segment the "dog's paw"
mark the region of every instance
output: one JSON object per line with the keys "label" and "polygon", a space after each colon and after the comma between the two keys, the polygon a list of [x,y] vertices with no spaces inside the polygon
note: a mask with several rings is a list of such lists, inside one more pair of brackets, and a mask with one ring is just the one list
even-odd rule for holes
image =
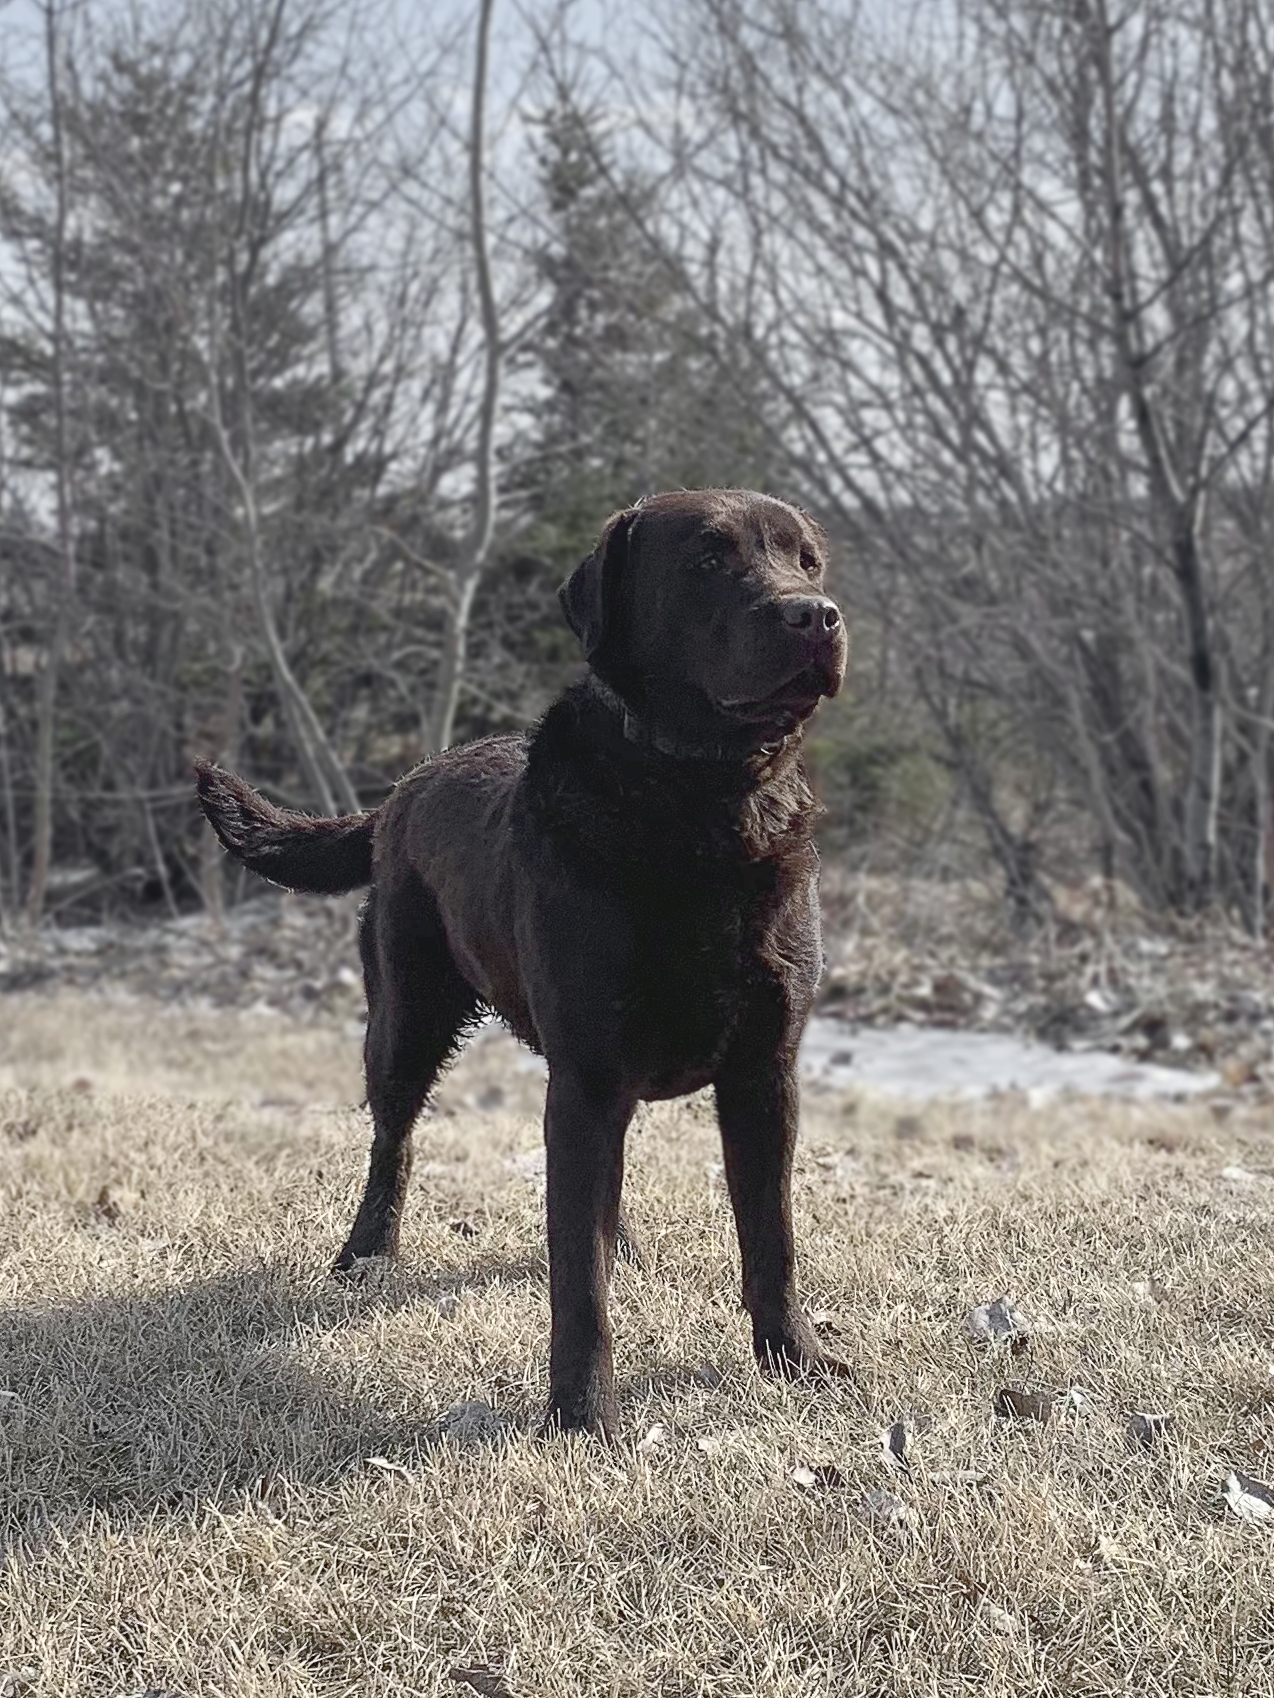
{"label": "dog's paw", "polygon": [[332,1266],[329,1277],[343,1285],[353,1287],[365,1287],[382,1283],[393,1265],[393,1258],[384,1254],[359,1255],[343,1250]]}
{"label": "dog's paw", "polygon": [[818,1383],[855,1379],[856,1373],[851,1365],[824,1352],[812,1338],[808,1340],[785,1339],[757,1344],[756,1353],[762,1372],[791,1380],[806,1380]]}
{"label": "dog's paw", "polygon": [[852,1365],[836,1357],[821,1352],[816,1356],[802,1360],[798,1369],[799,1376],[827,1382],[835,1380],[851,1380],[856,1378],[856,1371]]}
{"label": "dog's paw", "polygon": [[617,1407],[613,1398],[573,1399],[562,1404],[555,1400],[551,1402],[540,1424],[539,1435],[542,1440],[550,1441],[569,1434],[583,1434],[597,1438],[608,1445],[618,1443],[619,1423]]}

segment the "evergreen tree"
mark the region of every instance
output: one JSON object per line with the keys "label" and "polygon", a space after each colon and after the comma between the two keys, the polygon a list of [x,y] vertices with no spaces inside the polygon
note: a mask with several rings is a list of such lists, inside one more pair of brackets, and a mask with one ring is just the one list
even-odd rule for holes
{"label": "evergreen tree", "polygon": [[710,349],[711,330],[641,232],[657,214],[655,185],[637,171],[619,166],[592,118],[572,108],[556,108],[541,119],[540,186],[546,235],[536,254],[537,270],[547,293],[546,318],[528,359],[535,388],[521,466],[514,481],[528,506],[535,545],[563,563],[589,545],[608,512],[653,491],[670,487],[767,484],[772,469],[761,431]]}

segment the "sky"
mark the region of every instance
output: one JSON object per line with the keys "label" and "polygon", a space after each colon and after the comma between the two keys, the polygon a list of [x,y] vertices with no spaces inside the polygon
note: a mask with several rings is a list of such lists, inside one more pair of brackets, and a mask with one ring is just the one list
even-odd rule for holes
{"label": "sky", "polygon": [[[570,0],[571,31],[588,43],[603,46],[616,60],[638,50],[656,7],[647,0]],[[406,48],[427,56],[438,39],[464,29],[476,16],[475,0],[385,0],[394,20],[393,31]],[[40,0],[0,0],[0,69],[29,75],[42,67],[43,7]],[[493,75],[496,87],[517,75],[516,67],[525,61],[532,34],[530,19],[548,9],[532,0],[497,0],[493,29]],[[920,22],[950,11],[955,0],[842,0],[848,12],[856,4],[874,26],[903,38]],[[126,19],[136,8],[135,0],[58,0],[67,15],[88,14],[104,21]],[[166,0],[147,0],[144,8],[162,11]]]}

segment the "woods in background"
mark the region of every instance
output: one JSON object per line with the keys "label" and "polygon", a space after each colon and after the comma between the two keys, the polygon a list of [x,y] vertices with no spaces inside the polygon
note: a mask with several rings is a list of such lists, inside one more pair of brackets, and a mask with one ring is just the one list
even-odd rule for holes
{"label": "woods in background", "polygon": [[919,854],[974,821],[1024,921],[1047,910],[1049,861],[1125,879],[1148,907],[1193,913],[1219,906],[1259,933],[1267,925],[1274,709],[1274,29],[1262,0],[953,0],[886,29],[846,0],[684,0],[614,63],[545,7],[518,63],[480,57],[490,4],[395,52],[392,15],[321,0],[224,0],[120,18],[109,5],[47,0],[37,51],[4,84],[0,198],[0,919],[220,901],[222,872],[190,801],[189,754],[235,763],[285,802],[322,811],[373,803],[406,767],[443,742],[527,723],[576,664],[554,592],[610,510],[656,487],[754,484],[806,503],[832,530],[855,637],[855,695],[819,719],[813,745],[833,833],[861,853]]}

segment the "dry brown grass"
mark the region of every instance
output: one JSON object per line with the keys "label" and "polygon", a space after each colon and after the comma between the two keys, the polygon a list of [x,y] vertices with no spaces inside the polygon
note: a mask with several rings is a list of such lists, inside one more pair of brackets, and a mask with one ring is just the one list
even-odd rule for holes
{"label": "dry brown grass", "polygon": [[[1014,1099],[903,1116],[886,1101],[811,1097],[797,1187],[805,1290],[860,1369],[856,1388],[822,1391],[764,1383],[752,1369],[736,1297],[736,1250],[706,1101],[650,1109],[631,1140],[629,1200],[652,1266],[618,1271],[613,1303],[625,1444],[538,1441],[548,1310],[536,1165],[538,1083],[495,1041],[457,1068],[421,1133],[403,1266],[354,1293],[323,1277],[357,1200],[366,1144],[353,1032],[63,999],[6,998],[0,1052],[0,1189],[8,1231],[0,1255],[0,1401],[0,1669],[26,1669],[36,1694],[456,1694],[455,1668],[496,1670],[513,1695],[803,1698],[824,1694],[1253,1694],[1274,1692],[1274,1525],[1243,1524],[1213,1502],[1228,1469],[1274,1475],[1274,1149],[1267,1115],[1240,1108],[1218,1123],[1205,1105],[1057,1104],[1033,1111]],[[1015,1377],[1086,1389],[1088,1415],[993,1430],[994,1390]],[[966,1309],[1007,1289],[1036,1324],[1026,1356],[978,1353],[961,1334]],[[913,1477],[893,1480],[880,1463],[879,1429],[909,1409],[935,1417],[912,1443]],[[1155,1453],[1132,1453],[1122,1430],[1132,1409],[1176,1411],[1177,1433]],[[497,1436],[449,1436],[439,1418],[460,1400],[485,1400],[507,1424]],[[908,1531],[871,1522],[870,1491],[894,1492],[913,1518]],[[834,1483],[803,1490],[789,1476],[794,1464],[836,1464]],[[664,1442],[636,1448],[656,1422]]]}

